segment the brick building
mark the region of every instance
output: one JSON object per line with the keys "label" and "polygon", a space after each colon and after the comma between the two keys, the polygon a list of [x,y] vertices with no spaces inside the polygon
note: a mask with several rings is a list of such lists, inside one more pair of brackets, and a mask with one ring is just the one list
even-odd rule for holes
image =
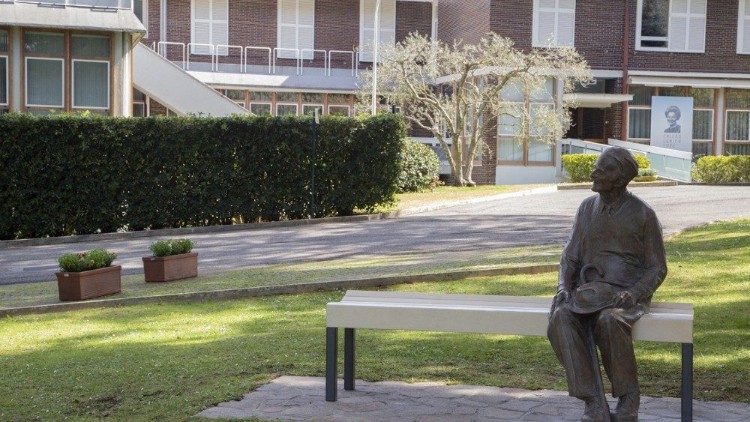
{"label": "brick building", "polygon": [[[56,109],[69,110],[89,107],[75,99],[74,71],[104,71],[104,65],[87,64],[72,56],[74,37],[108,34],[110,48],[109,77],[97,79],[111,92],[108,104],[94,110],[115,115],[202,114],[218,115],[247,112],[276,115],[309,113],[316,109],[324,114],[351,115],[359,72],[371,66],[376,0],[44,0],[62,7],[48,8],[20,0],[0,3],[0,111],[10,109],[43,113],[47,103],[37,107],[28,102],[29,62],[39,68],[23,40],[51,31],[62,36],[61,65],[48,61],[62,81],[49,84],[53,92],[64,93]],[[710,154],[750,154],[750,0],[381,0],[379,42],[392,44],[414,31],[447,41],[475,42],[491,30],[512,40],[522,49],[574,46],[591,65],[597,82],[565,98],[554,80],[549,80],[549,97],[539,101],[559,104],[565,100],[576,100],[571,129],[565,137],[600,143],[615,139],[644,144],[652,143],[652,98],[665,97],[692,98],[692,152],[695,156]],[[486,134],[487,147],[473,176],[479,183],[551,182],[559,173],[559,145],[521,144],[499,126]],[[144,26],[129,25],[127,31],[113,23],[97,28],[92,13],[116,10],[120,20],[136,16]],[[17,19],[22,8],[32,17],[42,10],[67,18],[68,25],[62,25]],[[71,11],[88,14],[92,27],[81,28]],[[37,69],[35,78],[52,69]]]}

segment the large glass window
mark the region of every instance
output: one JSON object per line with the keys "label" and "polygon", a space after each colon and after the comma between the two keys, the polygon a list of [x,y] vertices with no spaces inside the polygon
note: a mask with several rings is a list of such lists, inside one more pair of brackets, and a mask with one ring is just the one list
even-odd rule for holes
{"label": "large glass window", "polygon": [[[500,95],[506,105],[505,112],[498,117],[498,161],[502,163],[527,164],[549,164],[553,163],[554,145],[542,140],[542,127],[538,125],[535,116],[554,107],[554,81],[550,78],[542,88],[527,96],[519,84],[511,83],[505,86]],[[522,116],[528,110],[529,115],[528,130],[524,131]],[[528,141],[524,141],[520,137],[525,131],[530,135]]]}
{"label": "large glass window", "polygon": [[664,50],[682,52],[705,52],[706,16],[707,0],[638,0],[638,10],[636,40],[636,48],[646,50]]}
{"label": "large glass window", "polygon": [[76,109],[107,110],[110,106],[110,40],[106,36],[72,35],[71,40],[72,66],[72,91],[73,95],[72,106]]}
{"label": "large glass window", "polygon": [[576,4],[575,0],[534,0],[533,7],[533,45],[537,47],[558,46],[574,46],[575,21],[575,8]]}
{"label": "large glass window", "polygon": [[0,113],[7,109],[8,103],[8,82],[9,78],[8,71],[8,32],[4,30],[0,30]]}
{"label": "large glass window", "polygon": [[628,129],[628,140],[634,142],[647,143],[650,141],[651,111],[651,104],[653,93],[653,88],[642,86],[630,86],[629,93],[633,95],[633,99],[629,104]]}
{"label": "large glass window", "polygon": [[724,150],[724,154],[741,155],[750,155],[750,90],[736,89],[726,89],[726,96],[727,105],[726,118],[726,132]]}
{"label": "large glass window", "polygon": [[252,113],[256,115],[272,115],[272,94],[269,92],[250,92],[249,96],[250,104],[249,108]]}
{"label": "large glass window", "polygon": [[39,107],[30,111],[37,113],[46,113],[54,109],[62,109],[64,105],[64,35],[60,33],[32,32],[26,32],[24,38],[24,51],[26,55],[25,64],[25,79],[26,83],[25,102],[27,107]]}

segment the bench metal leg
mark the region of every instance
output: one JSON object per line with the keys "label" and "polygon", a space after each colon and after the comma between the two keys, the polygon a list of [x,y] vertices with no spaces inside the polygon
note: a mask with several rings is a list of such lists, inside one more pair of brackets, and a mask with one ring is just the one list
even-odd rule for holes
{"label": "bench metal leg", "polygon": [[337,400],[337,356],[338,346],[337,342],[338,338],[338,327],[326,327],[326,383],[326,401],[333,402]]}
{"label": "bench metal leg", "polygon": [[344,390],[355,390],[355,329],[351,328],[344,328]]}
{"label": "bench metal leg", "polygon": [[693,343],[682,343],[682,375],[681,398],[681,422],[692,422],[693,418]]}

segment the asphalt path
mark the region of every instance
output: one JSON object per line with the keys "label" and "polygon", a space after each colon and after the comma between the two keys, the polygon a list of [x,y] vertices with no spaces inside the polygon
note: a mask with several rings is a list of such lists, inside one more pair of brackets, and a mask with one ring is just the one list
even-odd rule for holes
{"label": "asphalt path", "polygon": [[[202,273],[288,262],[315,261],[362,256],[387,256],[405,254],[443,254],[449,251],[467,253],[530,245],[563,244],[570,231],[574,214],[580,202],[594,193],[587,190],[567,190],[450,207],[400,218],[348,223],[329,223],[282,228],[255,229],[221,233],[207,233],[190,235],[197,245]],[[750,215],[750,187],[687,186],[636,188],[631,191],[655,208],[666,236],[700,224]],[[105,248],[116,252],[125,274],[142,273],[141,257],[149,254],[148,247],[157,238],[141,238],[43,246],[16,247],[0,249],[0,284],[53,280],[57,267],[57,257],[63,253]]]}

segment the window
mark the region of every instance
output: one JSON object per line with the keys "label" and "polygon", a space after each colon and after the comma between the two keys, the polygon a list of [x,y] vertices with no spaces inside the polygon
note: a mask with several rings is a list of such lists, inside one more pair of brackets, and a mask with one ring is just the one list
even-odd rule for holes
{"label": "window", "polygon": [[64,35],[60,33],[48,33],[26,32],[24,37],[25,67],[25,106],[30,107],[39,107],[39,109],[30,111],[37,113],[46,113],[53,109],[64,109]]}
{"label": "window", "polygon": [[281,92],[276,94],[276,116],[293,115],[298,115],[298,95],[295,93],[285,92]]}
{"label": "window", "polygon": [[705,52],[706,12],[707,0],[639,0],[636,35],[636,48],[642,50],[663,50],[677,52]]}
{"label": "window", "polygon": [[144,117],[148,116],[147,99],[146,95],[139,91],[133,88],[132,97],[133,97],[132,114],[133,117]]}
{"label": "window", "polygon": [[146,29],[145,38],[148,38],[148,31],[149,27],[148,22],[148,0],[133,0],[132,5],[133,11],[137,18],[139,19]]}
{"label": "window", "polygon": [[739,155],[750,155],[750,90],[734,89],[727,89],[726,92],[727,109],[726,114],[726,133],[724,149],[724,154]]}
{"label": "window", "polygon": [[[314,49],[314,18],[315,0],[278,0],[278,15],[277,36],[277,57],[295,59],[299,57],[300,50],[310,50]],[[302,57],[306,59],[313,59],[313,51],[302,52]]]}
{"label": "window", "polygon": [[633,100],[629,103],[628,128],[628,141],[643,143],[650,143],[651,113],[651,104],[653,93],[653,88],[644,86],[630,86],[629,93],[633,95]]}
{"label": "window", "polygon": [[693,120],[693,155],[713,155],[713,149],[714,94],[714,89],[702,88],[678,87],[659,88],[659,96],[670,96],[693,97],[694,101]]}
{"label": "window", "polygon": [[533,46],[537,47],[558,46],[574,46],[575,18],[575,0],[534,0],[533,9]]}
{"label": "window", "polygon": [[110,45],[109,38],[105,36],[73,35],[71,39],[72,69],[72,108],[77,109],[104,110],[109,109],[110,89],[110,65],[109,61],[110,53]]}
{"label": "window", "polygon": [[[190,54],[201,55],[208,55],[213,53],[216,45],[228,45],[228,0],[192,0],[191,5],[191,43],[196,44],[191,46]],[[227,48],[221,48],[215,51],[220,55],[228,55]],[[215,46],[212,49],[209,45]]]}
{"label": "window", "polygon": [[8,87],[9,76],[8,71],[8,32],[4,30],[0,30],[0,115],[7,109],[9,104]]}
{"label": "window", "polygon": [[[542,128],[537,126],[535,116],[550,109],[555,107],[554,100],[554,83],[553,79],[548,79],[542,88],[528,95],[524,91],[520,84],[512,83],[506,85],[501,92],[501,97],[508,107],[507,112],[498,116],[498,161],[502,163],[519,164],[538,164],[549,165],[553,164],[554,146],[542,140]],[[528,142],[522,142],[519,138],[524,131],[522,127],[523,121],[521,116],[527,109],[529,113],[528,130],[529,138]]]}
{"label": "window", "polygon": [[737,54],[750,54],[750,0],[739,0],[738,22],[737,45]]}
{"label": "window", "polygon": [[246,92],[244,90],[228,89],[224,91],[224,95],[237,104],[242,107],[246,107],[245,102],[245,96]]}
{"label": "window", "polygon": [[328,114],[334,116],[342,116],[346,117],[350,116],[350,108],[349,106],[341,105],[329,105],[328,108]]}
{"label": "window", "polygon": [[[374,20],[375,22],[375,10],[377,0],[360,0],[360,36],[359,47],[360,61],[365,62],[373,62],[373,54],[375,31]],[[379,43],[382,45],[395,45],[396,4],[396,0],[381,0],[379,23]]]}
{"label": "window", "polygon": [[251,92],[249,97],[250,103],[250,110],[253,114],[258,115],[272,115],[272,98],[271,93],[267,92]]}

